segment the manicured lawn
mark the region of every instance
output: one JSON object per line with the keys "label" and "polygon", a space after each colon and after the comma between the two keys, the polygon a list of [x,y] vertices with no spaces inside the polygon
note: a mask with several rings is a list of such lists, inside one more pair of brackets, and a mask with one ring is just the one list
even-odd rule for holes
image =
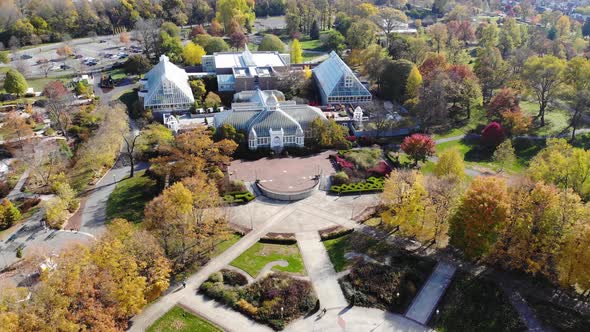
{"label": "manicured lawn", "polygon": [[123,92],[120,96],[112,99],[117,99],[123,103],[127,106],[128,110],[130,110],[135,102],[136,101],[138,100],[138,96],[136,92],[133,90],[128,90]]}
{"label": "manicured lawn", "polygon": [[304,264],[297,245],[290,245],[268,244],[258,242],[251,247],[229,264],[243,270],[255,278],[259,274],[266,264],[280,260],[288,261],[288,266],[284,267],[280,266],[273,267],[273,270],[296,273],[299,274],[305,274]]}
{"label": "manicured lawn", "polygon": [[513,308],[505,294],[491,281],[463,273],[457,273],[455,279],[447,290],[438,307],[439,313],[434,313],[428,325],[439,331],[451,332],[458,331],[476,331],[480,332],[495,331],[526,331],[526,328]]}
{"label": "manicured lawn", "polygon": [[475,108],[472,110],[470,119],[464,119],[458,122],[450,128],[443,130],[436,130],[432,136],[434,140],[445,138],[457,136],[464,135],[476,129],[476,128],[485,126],[489,122],[486,117],[486,112],[481,106]]}
{"label": "manicured lawn", "polygon": [[221,332],[223,330],[209,322],[187,311],[180,307],[176,306],[163,316],[158,319],[154,324],[147,329],[148,332],[176,332],[181,331],[190,332],[194,331],[205,332]]}
{"label": "manicured lawn", "polygon": [[127,75],[122,68],[120,68],[112,70],[106,73],[109,75],[110,75],[113,80],[118,80],[123,79],[127,77]]}
{"label": "manicured lawn", "polygon": [[[534,120],[530,134],[539,136],[556,135],[562,133],[569,125],[569,121],[570,115],[568,111],[559,109],[548,111],[545,112],[545,121],[546,123],[544,127],[539,127],[540,120]],[[527,101],[522,101],[520,104],[521,109],[526,113],[534,117],[538,114],[539,108],[538,103]]]}
{"label": "manicured lawn", "polygon": [[310,40],[300,41],[301,46],[303,50],[321,50],[322,44],[322,43],[319,39],[317,40]]}
{"label": "manicured lawn", "polygon": [[237,234],[233,233],[229,236],[229,238],[216,245],[215,249],[211,252],[210,257],[212,258],[217,256],[232,246],[241,239],[241,236]]}
{"label": "manicured lawn", "polygon": [[[500,165],[492,160],[492,151],[482,151],[478,146],[476,142],[461,140],[457,140],[438,144],[436,146],[436,152],[439,154],[447,149],[456,148],[461,154],[466,162],[466,166],[482,166],[496,171],[500,169]],[[524,171],[530,161],[539,151],[545,147],[545,140],[516,139],[512,142],[516,155],[516,160],[513,164],[505,166],[505,170],[516,173]]]}
{"label": "manicured lawn", "polygon": [[340,272],[347,269],[353,261],[344,258],[346,253],[351,252],[363,253],[377,260],[379,260],[386,250],[386,245],[376,240],[365,235],[352,233],[335,239],[327,240],[323,242],[333,266],[336,272]]}
{"label": "manicured lawn", "polygon": [[141,171],[136,173],[134,177],[125,179],[119,182],[107,201],[107,219],[111,220],[115,218],[123,218],[135,223],[141,222],[143,218],[143,212],[146,204],[157,195],[158,189],[157,182],[145,175],[145,171]]}

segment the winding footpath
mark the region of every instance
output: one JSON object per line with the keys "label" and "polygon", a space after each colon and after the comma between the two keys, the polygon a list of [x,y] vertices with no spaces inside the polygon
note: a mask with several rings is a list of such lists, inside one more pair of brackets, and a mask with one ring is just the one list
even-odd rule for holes
{"label": "winding footpath", "polygon": [[213,273],[218,271],[226,266],[246,250],[260,240],[274,224],[282,220],[294,211],[293,206],[286,205],[262,224],[255,228],[231,247],[210,261],[186,281],[186,288],[165,295],[150,305],[132,319],[130,331],[144,331],[163,315],[178,303],[190,310],[210,320],[216,324],[230,331],[265,331],[269,329],[250,320],[236,311],[226,308],[212,301],[206,301],[202,295],[196,294],[200,285]]}

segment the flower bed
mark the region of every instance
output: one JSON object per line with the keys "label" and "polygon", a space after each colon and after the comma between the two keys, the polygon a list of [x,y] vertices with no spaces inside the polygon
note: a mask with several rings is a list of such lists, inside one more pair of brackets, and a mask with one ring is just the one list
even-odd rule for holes
{"label": "flower bed", "polygon": [[245,204],[255,199],[255,197],[251,192],[247,191],[243,192],[232,192],[224,194],[223,197],[224,202],[228,204]]}
{"label": "flower bed", "polygon": [[370,177],[365,181],[361,182],[348,184],[336,185],[332,185],[330,188],[330,192],[339,194],[344,193],[357,193],[366,192],[383,191],[384,187],[384,178]]}
{"label": "flower bed", "polygon": [[214,273],[207,281],[201,285],[200,292],[241,312],[245,315],[255,320],[268,325],[277,330],[283,329],[287,323],[305,315],[316,309],[317,298],[309,281],[294,279],[279,273],[270,275],[263,279],[243,287],[234,287],[224,284],[224,279],[222,273]]}
{"label": "flower bed", "polygon": [[362,263],[356,266],[351,270],[350,274],[340,279],[340,284],[345,296],[350,303],[357,306],[369,307],[373,307],[398,313],[405,312],[416,295],[433,270],[434,262],[416,257],[408,255],[400,257],[392,257],[391,266],[368,263]]}

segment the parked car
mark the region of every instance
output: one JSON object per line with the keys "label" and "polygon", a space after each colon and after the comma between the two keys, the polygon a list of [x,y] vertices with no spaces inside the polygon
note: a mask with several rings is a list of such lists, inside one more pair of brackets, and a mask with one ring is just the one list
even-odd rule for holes
{"label": "parked car", "polygon": [[19,57],[22,59],[29,59],[33,58],[31,55],[27,54],[23,54]]}
{"label": "parked car", "polygon": [[99,43],[105,43],[108,41],[104,40],[99,40]]}
{"label": "parked car", "polygon": [[66,70],[71,69],[71,66],[70,66],[63,64],[60,66],[60,69]]}

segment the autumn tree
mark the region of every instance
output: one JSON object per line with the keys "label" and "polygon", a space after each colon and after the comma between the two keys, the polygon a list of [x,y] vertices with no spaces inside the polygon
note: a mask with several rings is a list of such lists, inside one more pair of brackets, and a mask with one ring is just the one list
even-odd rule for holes
{"label": "autumn tree", "polygon": [[125,45],[129,45],[131,41],[130,35],[126,32],[125,31],[121,33],[120,33],[119,37],[119,41],[120,43]]}
{"label": "autumn tree", "polygon": [[421,134],[413,134],[413,135],[406,137],[401,145],[401,149],[407,154],[414,160],[414,165],[417,165],[419,161],[425,162],[428,157],[435,154],[435,142],[430,136]]}
{"label": "autumn tree", "polygon": [[484,146],[490,148],[494,148],[500,144],[505,138],[504,130],[500,124],[496,122],[491,122],[482,130],[481,135],[481,141]]}
{"label": "autumn tree", "polygon": [[346,140],[346,138],[348,131],[332,119],[328,121],[323,120],[323,119],[319,117],[314,120],[310,126],[311,136],[311,144],[325,148],[329,148],[346,149],[350,147],[350,142]]}
{"label": "autumn tree", "polygon": [[535,181],[543,181],[554,184],[565,189],[571,188],[582,197],[586,198],[590,193],[590,151],[580,148],[575,148],[568,144],[565,139],[549,139],[547,142],[547,147],[538,153],[531,161],[529,165],[528,173]]}
{"label": "autumn tree", "polygon": [[140,156],[145,159],[151,156],[153,157],[157,155],[157,150],[162,146],[171,144],[174,140],[174,136],[171,130],[165,126],[161,124],[157,123],[153,123],[148,125],[142,129],[142,134],[138,137],[137,146],[136,148]]}
{"label": "autumn tree", "polygon": [[572,129],[572,133],[571,140],[575,138],[577,128],[580,124],[581,120],[590,108],[590,61],[583,57],[575,57],[569,61],[564,73],[566,86],[564,96],[573,111],[570,120],[570,126]]}
{"label": "autumn tree", "polygon": [[204,106],[208,108],[212,108],[215,109],[220,106],[222,105],[221,99],[218,95],[213,92],[210,91],[206,96],[204,102]]}
{"label": "autumn tree", "polygon": [[541,120],[540,125],[545,126],[545,113],[549,104],[553,102],[562,88],[562,84],[564,80],[564,72],[566,68],[566,62],[554,56],[547,55],[542,57],[536,56],[529,58],[525,64],[522,76],[523,81],[537,101],[539,106],[539,112],[537,116]]}
{"label": "autumn tree", "polygon": [[5,138],[9,140],[13,140],[17,142],[22,148],[24,141],[23,143],[23,139],[27,138],[33,135],[33,131],[31,127],[21,115],[17,111],[12,111],[7,114],[3,120],[3,126]]}
{"label": "autumn tree", "polygon": [[253,23],[255,18],[254,11],[253,13],[254,2],[245,0],[219,0],[216,7],[217,9],[216,17],[217,21],[221,23],[226,33],[230,33],[230,25],[232,20],[236,20],[240,26],[245,26],[246,22]]}
{"label": "autumn tree", "polygon": [[405,89],[406,93],[406,100],[412,100],[414,104],[417,103],[417,99],[419,95],[419,91],[423,81],[422,76],[416,66],[413,66],[412,70],[411,70],[407,80]]}
{"label": "autumn tree", "polygon": [[487,113],[487,117],[493,120],[499,120],[501,117],[501,113],[505,111],[516,112],[520,111],[519,98],[514,90],[509,88],[502,88],[492,97],[489,103],[486,107]]}
{"label": "autumn tree", "polygon": [[506,166],[511,165],[516,161],[516,156],[514,148],[513,148],[511,140],[507,139],[496,147],[492,157],[493,161],[498,164],[500,168],[498,172],[502,172]]}
{"label": "autumn tree", "polygon": [[145,210],[145,217],[146,229],[153,233],[159,240],[167,257],[172,261],[174,271],[180,271],[205,260],[206,256],[206,250],[213,248],[216,243],[224,238],[227,225],[225,219],[218,213],[216,208],[221,204],[219,195],[215,184],[204,174],[197,171],[194,175],[165,189],[163,193],[148,204]]}
{"label": "autumn tree", "polygon": [[47,97],[46,110],[48,111],[52,126],[56,129],[59,130],[66,139],[69,137],[68,130],[72,122],[71,107],[75,98],[64,85],[61,81],[52,81],[46,85],[43,91],[43,95]]}
{"label": "autumn tree", "polygon": [[588,250],[590,243],[590,223],[587,219],[576,224],[571,232],[565,237],[564,242],[559,252],[558,257],[557,269],[558,273],[558,279],[561,285],[565,287],[575,285],[584,290],[586,294],[590,288],[590,250]]}
{"label": "autumn tree", "polygon": [[448,33],[447,26],[441,23],[437,23],[429,27],[429,33],[432,37],[432,41],[434,49],[436,50],[437,54],[441,54],[442,49],[443,51],[448,40]]}
{"label": "autumn tree", "polygon": [[291,63],[298,64],[303,62],[303,52],[301,46],[301,45],[298,39],[294,39],[291,44],[290,49],[291,59]]}
{"label": "autumn tree", "polygon": [[438,159],[435,165],[433,173],[438,177],[451,177],[461,179],[465,176],[465,167],[463,158],[458,150],[453,148],[446,150],[439,154]]}
{"label": "autumn tree", "polygon": [[154,173],[160,176],[161,179],[169,178],[171,183],[186,177],[191,177],[200,172],[204,172],[215,178],[222,177],[221,169],[231,161],[231,156],[237,147],[237,144],[228,140],[222,140],[218,142],[213,142],[211,133],[205,128],[200,128],[185,132],[175,137],[174,141],[169,144],[164,144],[158,147],[159,156],[150,160]]}
{"label": "autumn tree", "polygon": [[188,42],[183,48],[182,55],[185,64],[192,66],[199,65],[202,61],[202,57],[207,54],[204,49],[199,45],[192,42]]}
{"label": "autumn tree", "polygon": [[447,231],[449,218],[458,201],[461,189],[460,183],[456,179],[427,177],[415,171],[406,171],[394,170],[385,181],[383,197],[383,202],[386,209],[382,214],[383,222],[393,229],[399,231],[402,235],[412,237],[423,243],[427,247],[434,245],[441,247],[446,246],[448,239]]}
{"label": "autumn tree", "polygon": [[374,19],[375,22],[383,32],[387,38],[387,42],[389,45],[389,37],[391,33],[394,29],[402,24],[407,22],[407,17],[402,11],[389,7],[382,7],[378,12]]}
{"label": "autumn tree", "polygon": [[464,195],[455,213],[451,218],[449,232],[451,244],[464,251],[467,256],[471,258],[478,258],[487,254],[495,243],[507,220],[510,204],[507,186],[503,179],[495,177],[477,177],[473,181]]}
{"label": "autumn tree", "polygon": [[509,78],[509,65],[504,61],[500,52],[496,47],[486,47],[478,50],[477,57],[474,66],[474,71],[482,85],[482,91],[484,103],[488,102],[496,89],[501,88]]}

